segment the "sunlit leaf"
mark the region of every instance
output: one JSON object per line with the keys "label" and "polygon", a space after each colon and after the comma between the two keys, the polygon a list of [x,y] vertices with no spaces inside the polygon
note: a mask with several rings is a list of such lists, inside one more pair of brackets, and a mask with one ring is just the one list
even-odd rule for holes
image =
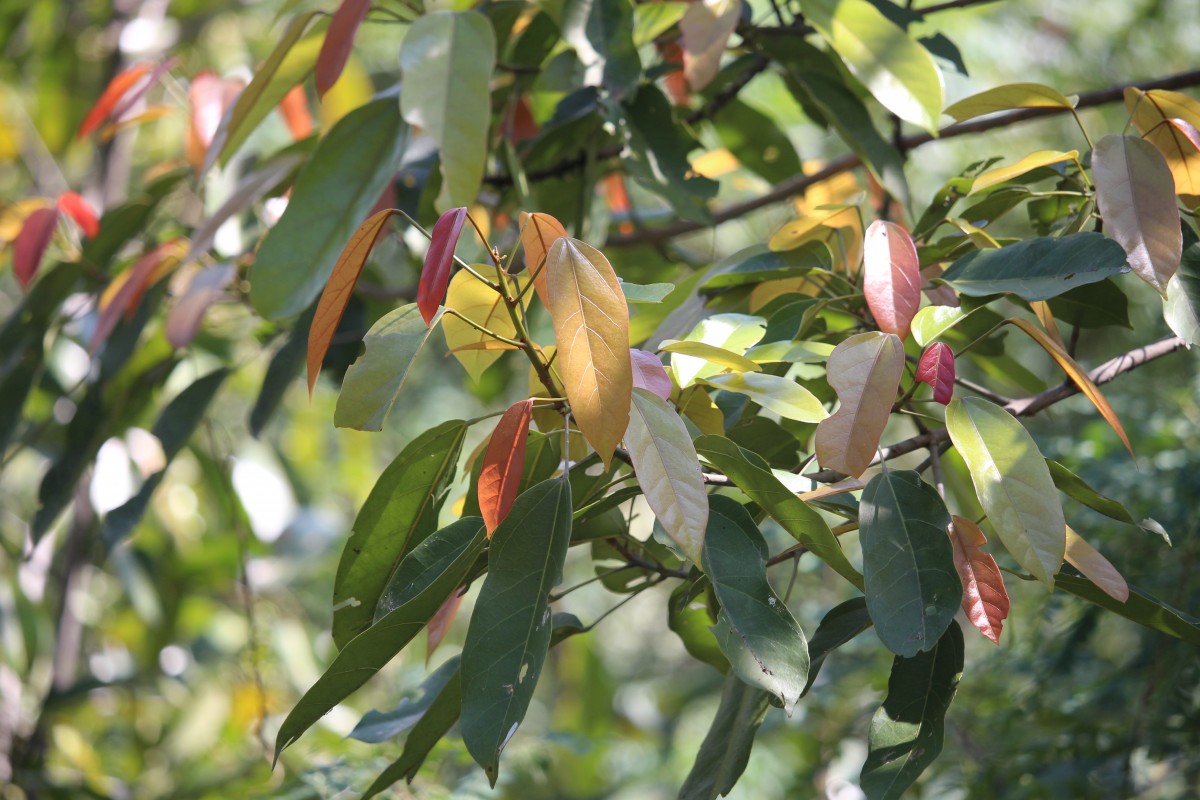
{"label": "sunlit leaf", "polygon": [[745,352],[745,357],[757,363],[825,363],[836,347],[828,343],[808,341],[779,341],[753,346]]}
{"label": "sunlit leaf", "polygon": [[665,400],[669,400],[673,389],[670,378],[658,357],[652,353],[631,347],[630,352],[632,371],[632,386],[649,391]]}
{"label": "sunlit leaf", "polygon": [[70,216],[79,226],[86,237],[93,238],[99,234],[99,222],[96,212],[89,202],[77,193],[73,192],[64,192],[57,198],[56,203],[58,209]]}
{"label": "sunlit leaf", "polygon": [[[466,270],[458,270],[452,277],[446,293],[445,304],[463,317],[499,335],[510,339],[517,334],[501,295]],[[476,382],[480,381],[484,372],[502,356],[504,351],[511,350],[513,346],[493,339],[454,315],[442,315],[441,324],[450,351]],[[534,391],[545,391],[538,382]],[[525,284],[523,278],[515,284],[519,287]]]}
{"label": "sunlit leaf", "polygon": [[1007,292],[1015,294],[1029,301],[1048,300],[1077,286],[1097,282],[1126,270],[1126,254],[1118,244],[1094,231],[1060,237],[1042,237],[1026,240],[997,249],[973,251],[955,261],[940,277],[963,295],[980,296]]}
{"label": "sunlit leaf", "polygon": [[944,343],[936,342],[924,351],[918,364],[915,376],[916,382],[928,384],[933,390],[934,401],[946,406],[953,396],[955,375],[955,363],[952,349]]}
{"label": "sunlit leaf", "polygon": [[343,0],[332,17],[315,66],[315,79],[318,96],[324,96],[339,78],[351,53],[356,32],[370,7],[370,0]]}
{"label": "sunlit leaf", "polygon": [[808,390],[791,379],[773,375],[755,372],[716,375],[702,381],[720,389],[745,395],[764,408],[786,418],[804,422],[819,422],[828,418],[828,413],[819,399]]}
{"label": "sunlit leaf", "polygon": [[454,252],[463,226],[467,216],[467,210],[464,206],[446,210],[439,218],[432,229],[430,245],[426,253],[417,292],[417,304],[426,323],[430,324],[445,296],[454,260]]}
{"label": "sunlit leaf", "polygon": [[830,251],[823,242],[811,240],[787,251],[778,251],[755,245],[736,252],[714,266],[701,286],[701,291],[705,292],[753,283],[799,276],[815,270],[827,271],[831,268]]}
{"label": "sunlit leaf", "polygon": [[862,474],[873,459],[890,415],[904,367],[904,350],[899,337],[891,333],[868,332],[849,337],[838,345],[830,356],[827,369],[827,379],[838,395],[841,405],[835,413],[818,425],[815,438],[815,451],[822,466],[854,477]]}
{"label": "sunlit leaf", "polygon": [[972,183],[971,194],[981,192],[1024,175],[1038,168],[1076,160],[1079,152],[1074,150],[1064,152],[1049,150],[1033,152],[1013,164],[993,168],[977,176]]}
{"label": "sunlit leaf", "polygon": [[533,405],[532,398],[514,404],[502,415],[493,432],[483,457],[482,468],[477,486],[478,503],[489,538],[508,514],[516,497],[524,465],[527,437]]}
{"label": "sunlit leaf", "polygon": [[667,295],[675,289],[675,285],[668,283],[658,283],[642,285],[629,283],[625,281],[620,282],[622,291],[627,301],[633,303],[661,303]]}
{"label": "sunlit leaf", "polygon": [[1063,560],[1065,549],[1065,522],[1060,501],[1048,468],[1033,439],[1021,423],[1001,407],[980,398],[955,398],[946,410],[946,424],[952,442],[968,466],[980,503],[1004,545],[1021,566],[1050,587]]}
{"label": "sunlit leaf", "polygon": [[725,422],[723,413],[714,403],[709,393],[700,386],[695,385],[684,390],[680,393],[679,406],[681,412],[701,433],[710,435],[723,436],[725,432]]}
{"label": "sunlit leaf", "polygon": [[690,4],[679,23],[683,52],[684,74],[692,90],[699,91],[709,84],[716,75],[728,41],[736,28],[742,5],[741,0],[701,0]]}
{"label": "sunlit leaf", "polygon": [[741,776],[748,762],[755,735],[769,708],[769,694],[744,682],[733,674],[729,674],[724,681],[720,702],[713,720],[697,754],[695,761],[678,794],[679,800],[714,800],[720,795],[727,795]]}
{"label": "sunlit leaf", "polygon": [[1019,108],[1056,108],[1073,109],[1077,101],[1067,97],[1051,87],[1034,83],[1015,83],[995,87],[965,98],[947,107],[944,113],[961,122],[987,114]]}
{"label": "sunlit leaf", "polygon": [[1175,192],[1183,196],[1186,203],[1192,208],[1200,199],[1200,153],[1183,126],[1174,124],[1174,119],[1200,128],[1200,102],[1187,95],[1167,90],[1153,90],[1146,92],[1130,87],[1125,90],[1125,105],[1132,115],[1132,120],[1137,129],[1165,158],[1173,176]]}
{"label": "sunlit leaf", "polygon": [[674,354],[679,354],[701,359],[724,369],[739,372],[759,372],[760,368],[757,363],[737,353],[718,346],[696,341],[676,340],[666,340],[659,346],[659,351]]}
{"label": "sunlit leaf", "polygon": [[968,314],[958,307],[933,305],[920,309],[914,317],[910,328],[918,345],[926,347],[944,333],[963,321]]}
{"label": "sunlit leaf", "polygon": [[19,233],[13,243],[12,265],[14,274],[22,289],[27,290],[37,273],[46,250],[50,243],[59,219],[59,210],[55,208],[40,208],[35,210],[26,217]]}
{"label": "sunlit leaf", "polygon": [[907,338],[912,320],[916,313],[921,299],[921,282],[919,261],[913,240],[904,228],[894,223],[877,220],[867,229],[864,253],[864,280],[863,289],[867,304],[881,331],[899,336],[901,340]]}
{"label": "sunlit leaf", "polygon": [[1056,487],[1065,494],[1106,516],[1131,525],[1138,523],[1122,504],[1099,493],[1091,486],[1060,463],[1051,459],[1045,459]]}
{"label": "sunlit leaf", "polygon": [[99,127],[110,116],[121,99],[141,80],[150,73],[152,65],[146,62],[140,62],[129,67],[116,75],[105,88],[100,97],[87,113],[79,129],[78,138],[83,139]]}
{"label": "sunlit leaf", "polygon": [[542,213],[528,213],[521,211],[520,216],[521,240],[525,255],[526,270],[532,275],[535,290],[543,304],[548,307],[548,300],[546,290],[546,256],[550,248],[558,238],[568,236],[565,228],[552,216]]}
{"label": "sunlit leaf", "polygon": [[954,561],[963,587],[962,608],[968,619],[985,636],[998,646],[1004,621],[1009,615],[1010,603],[1001,572],[993,557],[980,548],[987,540],[980,529],[971,521],[955,515],[948,531],[953,548]]}
{"label": "sunlit leaf", "polygon": [[164,277],[180,262],[187,249],[186,240],[176,239],[158,246],[140,258],[131,267],[116,278],[102,297],[100,315],[89,341],[89,351],[95,353],[113,332],[122,316],[135,310],[146,289]]}
{"label": "sunlit leaf", "polygon": [[1119,602],[1124,603],[1129,599],[1130,591],[1125,579],[1105,557],[1067,525],[1065,560],[1079,571],[1082,575],[1107,594]]}
{"label": "sunlit leaf", "polygon": [[863,257],[864,233],[861,211],[856,205],[817,208],[810,214],[786,224],[772,235],[768,246],[773,250],[784,250],[793,249],[814,241],[823,242],[832,254],[840,254],[843,268],[848,275],[856,272]]}
{"label": "sunlit leaf", "polygon": [[[702,320],[683,340],[701,342],[741,355],[747,349],[761,340],[766,330],[766,320],[761,317],[739,314],[717,314]],[[685,388],[696,380],[714,375],[723,370],[719,365],[709,364],[703,359],[681,354],[671,356],[671,368],[680,387]]]}

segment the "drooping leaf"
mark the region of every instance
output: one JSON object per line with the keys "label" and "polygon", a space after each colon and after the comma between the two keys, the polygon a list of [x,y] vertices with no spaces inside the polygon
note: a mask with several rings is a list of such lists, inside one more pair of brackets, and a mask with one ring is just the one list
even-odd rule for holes
{"label": "drooping leaf", "polygon": [[27,290],[36,275],[45,252],[53,236],[59,217],[59,210],[55,208],[41,208],[32,212],[25,220],[13,244],[12,266],[14,274],[22,289]]}
{"label": "drooping leaf", "polygon": [[447,210],[439,218],[431,231],[431,241],[425,257],[417,292],[417,304],[423,318],[430,325],[446,293],[454,260],[455,248],[467,215],[467,207],[458,207]]}
{"label": "drooping leaf", "polygon": [[802,422],[820,422],[828,418],[828,413],[819,399],[808,390],[791,379],[763,373],[754,372],[716,375],[702,381],[720,389],[744,395],[763,407],[784,417]]}
{"label": "drooping leaf", "polygon": [[1055,576],[1055,587],[1067,592],[1146,627],[1166,634],[1194,645],[1200,645],[1200,620],[1133,586],[1129,587],[1129,599],[1124,602],[1118,601],[1086,578],[1063,573]]}
{"label": "drooping leaf", "polygon": [[698,752],[694,763],[678,794],[679,800],[713,800],[730,792],[747,766],[755,735],[769,708],[769,694],[742,681],[735,675],[729,674],[724,681],[720,702],[715,716]]}
{"label": "drooping leaf", "polygon": [[1073,150],[1064,152],[1049,150],[1033,152],[1013,164],[992,168],[977,176],[972,183],[971,194],[978,193],[1015,179],[1039,168],[1064,162],[1075,161],[1078,157],[1078,151]]}
{"label": "drooping leaf", "polygon": [[514,404],[502,415],[493,432],[483,458],[481,470],[477,485],[478,504],[483,517],[489,538],[508,514],[517,495],[517,491],[523,471],[527,438],[533,405],[532,398]]}
{"label": "drooping leaf", "polygon": [[659,347],[660,352],[675,353],[701,359],[724,369],[736,372],[759,372],[760,368],[757,363],[735,352],[718,346],[696,341],[676,340],[665,340]]}
{"label": "drooping leaf", "polygon": [[[371,624],[376,624],[392,612],[406,604],[424,589],[430,577],[440,575],[459,557],[463,544],[475,536],[482,521],[477,517],[465,516],[451,524],[432,533],[413,547],[400,561],[378,598]],[[447,593],[448,599],[458,592]]]}
{"label": "drooping leaf", "polygon": [[958,123],[987,114],[1019,108],[1074,108],[1076,102],[1050,87],[1034,83],[1015,83],[995,87],[965,98],[947,107],[943,113],[953,117]]}
{"label": "drooping leaf", "polygon": [[394,709],[384,712],[373,710],[366,713],[352,731],[348,734],[348,738],[369,743],[380,743],[396,737],[408,731],[423,718],[437,698],[451,681],[458,682],[460,656],[454,656],[436,669],[409,695],[404,697]]}
{"label": "drooping leaf", "polygon": [[859,509],[860,538],[863,554],[866,603],[880,640],[895,654],[909,658],[934,647],[952,620],[962,601],[962,587],[955,569],[953,550],[946,536],[950,515],[936,490],[922,480],[917,472],[892,470],[874,477],[863,491]]}
{"label": "drooping leaf", "polygon": [[316,298],[327,281],[343,249],[386,186],[392,181],[408,142],[408,128],[401,119],[394,98],[370,102],[345,116],[326,134],[296,180],[285,212],[266,237],[250,270],[250,300],[266,319],[277,320],[297,314]]}
{"label": "drooping leaf", "polygon": [[723,436],[705,435],[695,440],[696,452],[723,473],[760,506],[793,537],[856,587],[863,588],[863,578],[846,558],[836,538],[821,515],[787,489],[771,471],[768,465],[756,456]]}
{"label": "drooping leaf", "polygon": [[1165,90],[1153,90],[1146,92],[1130,87],[1125,90],[1125,104],[1137,129],[1165,158],[1173,176],[1176,193],[1183,196],[1189,207],[1193,207],[1200,196],[1200,153],[1182,126],[1172,124],[1175,119],[1200,127],[1200,102],[1184,94]]}
{"label": "drooping leaf", "polygon": [[100,97],[85,116],[78,133],[78,138],[83,139],[98,128],[110,116],[122,97],[150,72],[152,65],[147,62],[140,62],[129,67],[116,75],[105,88]]}
{"label": "drooping leaf", "polygon": [[248,429],[252,437],[258,438],[280,405],[287,390],[293,380],[299,376],[304,365],[308,333],[315,308],[315,304],[298,318],[283,342],[270,357],[259,391],[248,417]]}
{"label": "drooping leaf", "polygon": [[986,542],[986,538],[980,529],[970,520],[954,515],[948,530],[953,549],[954,564],[957,569],[963,588],[962,608],[968,619],[985,636],[998,645],[1004,621],[1009,615],[1010,603],[1001,572],[993,557],[980,548]]}
{"label": "drooping leaf", "polygon": [[[701,320],[683,341],[702,342],[740,355],[761,340],[765,332],[767,321],[762,317],[739,314],[718,314]],[[703,359],[681,354],[671,356],[671,368],[680,387],[685,389],[696,380],[714,375],[723,370],[719,365],[709,364]]]}
{"label": "drooping leaf", "polygon": [[413,362],[433,330],[421,317],[416,304],[407,304],[388,313],[374,324],[362,340],[366,350],[347,371],[335,408],[334,423],[337,427],[379,431],[399,394]]}
{"label": "drooping leaf", "polygon": [[1136,521],[1124,506],[1118,502],[1101,494],[1059,462],[1051,459],[1045,459],[1052,478],[1059,490],[1083,504],[1111,518],[1135,526]]}
{"label": "drooping leaf", "polygon": [[205,268],[193,276],[185,290],[169,311],[165,323],[164,330],[167,340],[176,348],[183,348],[192,341],[199,330],[204,314],[214,303],[222,297],[226,288],[237,276],[236,268],[230,265],[220,265]]}
{"label": "drooping leaf", "polygon": [[823,662],[834,650],[850,641],[873,625],[866,603],[865,597],[855,597],[836,606],[824,616],[809,642],[810,663],[809,678],[801,697],[806,696],[814,684]]}
{"label": "drooping leaf", "polygon": [[667,401],[645,389],[634,388],[633,392],[629,425],[624,437],[638,482],[651,509],[668,535],[695,564],[701,564],[701,554],[709,512],[709,505],[696,452],[687,429],[679,415]]}
{"label": "drooping leaf", "polygon": [[664,367],[658,357],[652,353],[631,347],[630,352],[632,371],[632,386],[649,391],[665,400],[669,400],[673,387]]}
{"label": "drooping leaf", "polygon": [[1126,267],[1126,254],[1120,246],[1098,233],[1088,232],[1068,235],[1060,238],[1042,237],[1023,241],[997,249],[973,251],[955,261],[940,278],[964,295],[983,296],[1005,292],[1015,294],[1028,301],[1047,300],[1077,286],[1099,281],[1124,271]]}
{"label": "drooping leaf", "polygon": [[551,639],[549,592],[560,581],[572,528],[572,503],[570,481],[553,478],[536,485],[518,497],[508,517],[494,532],[488,558],[488,571],[472,616],[462,654],[462,733],[466,748],[487,774],[490,783],[496,784],[500,754],[523,720],[544,663]]}
{"label": "drooping leaf", "polygon": [[332,17],[315,66],[315,79],[318,96],[322,98],[338,80],[350,56],[357,30],[370,8],[370,0],[343,0]]}
{"label": "drooping leaf", "polygon": [[567,232],[558,220],[548,214],[540,213],[527,213],[522,211],[520,215],[521,240],[525,255],[526,270],[532,275],[534,287],[543,305],[548,308],[546,258],[550,248],[558,238],[567,237]]}
{"label": "drooping leaf", "polygon": [[946,410],[946,424],[951,440],[967,465],[981,505],[1006,548],[1019,564],[1051,588],[1065,553],[1065,522],[1060,501],[1046,464],[1030,434],[1011,414],[994,404],[979,398],[955,398]]}
{"label": "drooping leaf", "polygon": [[944,333],[954,327],[969,315],[958,307],[931,305],[919,310],[912,320],[911,328],[914,338],[918,345],[926,347]]}
{"label": "drooping leaf", "polygon": [[391,218],[397,213],[395,209],[385,209],[366,219],[354,233],[342,251],[321,294],[308,336],[307,365],[308,390],[311,397],[322,363],[371,250]]}
{"label": "drooping leaf", "polygon": [[560,238],[551,247],[547,256],[547,298],[557,344],[558,366],[574,419],[588,442],[608,466],[614,450],[628,426],[632,379],[632,368],[629,352],[628,308],[610,263],[598,250],[576,239]]}
{"label": "drooping leaf", "polygon": [[1129,599],[1130,591],[1126,581],[1116,568],[1097,550],[1074,531],[1071,527],[1067,525],[1065,560],[1096,586],[1118,602],[1125,603]]}
{"label": "drooping leaf", "polygon": [[[407,600],[347,642],[327,670],[305,694],[284,720],[276,739],[275,758],[327,712],[361,686],[416,637],[449,594],[459,586],[478,557],[485,542],[484,530],[479,518],[464,518],[453,523],[425,541],[425,549],[440,546],[449,560],[437,559],[444,566],[441,571],[415,571]],[[409,558],[417,558],[421,550],[417,549]]]}
{"label": "drooping leaf", "polygon": [[465,590],[452,593],[430,619],[426,628],[426,663],[428,663],[432,655],[448,632],[465,596]]}
{"label": "drooping leaf", "polygon": [[57,198],[56,203],[58,209],[70,216],[79,226],[86,238],[93,238],[99,234],[99,222],[96,212],[89,202],[76,192],[64,192]]}
{"label": "drooping leaf", "polygon": [[1183,252],[1179,269],[1168,283],[1163,312],[1165,320],[1173,332],[1183,338],[1189,347],[1200,343],[1200,243],[1192,243]]}
{"label": "drooping leaf", "polygon": [[934,401],[947,406],[953,396],[955,375],[955,363],[952,349],[943,342],[936,342],[928,347],[923,353],[918,364],[915,376],[916,382],[928,384],[933,390]]}
{"label": "drooping leaf", "polygon": [[478,12],[433,11],[418,18],[405,34],[400,51],[400,64],[404,79],[401,90],[401,106],[404,118],[410,125],[419,127],[432,137],[438,148],[443,182],[438,201],[439,207],[468,206],[474,203],[482,180],[488,149],[488,132],[491,109],[489,85],[495,63],[495,37],[488,17]]}
{"label": "drooping leaf", "polygon": [[[358,514],[343,551],[334,582],[332,635],[336,645],[343,647],[371,624],[380,598],[402,559],[437,529],[438,513],[454,478],[456,464],[467,429],[465,423],[455,420],[426,431],[407,445],[381,475]],[[444,595],[429,613],[433,613],[442,602]]]}
{"label": "drooping leaf", "polygon": [[[445,305],[467,319],[499,335],[511,339],[517,333],[501,295],[466,270],[458,270],[451,279],[446,294]],[[493,339],[457,316],[445,314],[441,319],[441,325],[450,351],[476,383],[480,381],[484,372],[502,356],[504,351],[513,349],[512,345]],[[524,285],[524,275],[514,280],[518,289]],[[537,382],[535,391],[545,391]]]}
{"label": "drooping leaf", "polygon": [[790,714],[807,681],[809,662],[807,642],[803,632],[784,602],[773,591],[766,576],[767,545],[745,507],[731,498],[714,496],[703,547],[703,569],[710,579],[721,609],[714,633],[735,674],[745,683],[768,692],[781,702],[786,714]]}
{"label": "drooping leaf", "polygon": [[[778,279],[801,276],[814,270],[828,271],[832,265],[829,256],[830,250],[822,242],[809,240],[783,250],[756,245],[738,251],[724,259],[712,268],[701,286],[703,292]],[[789,229],[785,227],[776,237]]]}
{"label": "drooping leaf", "polygon": [[936,760],[943,746],[945,716],[954,696],[964,665],[964,644],[961,629],[953,621],[932,651],[920,653],[911,658],[895,657],[889,678],[887,698],[872,719],[868,739],[869,750],[860,779],[860,786],[870,800],[891,800],[900,798],[929,764]]}
{"label": "drooping leaf", "polygon": [[1046,302],[1056,319],[1068,325],[1084,328],[1096,328],[1108,326],[1117,326],[1132,329],[1129,319],[1127,295],[1117,286],[1116,281],[1106,280],[1075,288]]}
{"label": "drooping leaf", "polygon": [[741,11],[741,0],[702,0],[690,4],[679,23],[683,53],[684,75],[692,90],[699,91],[709,84],[717,74],[728,40],[735,30]]}
{"label": "drooping leaf", "polygon": [[1175,199],[1174,179],[1164,158],[1154,146],[1140,137],[1114,135],[1103,136],[1096,144],[1092,158],[1092,167],[1098,208],[1104,220],[1105,232],[1123,247],[1133,271],[1165,297],[1169,280],[1179,267],[1182,249],[1179,211]]}
{"label": "drooping leaf", "polygon": [[933,132],[937,130],[944,100],[943,77],[929,52],[867,0],[806,0],[801,5],[806,18],[821,34],[880,103],[900,118]]}
{"label": "drooping leaf", "polygon": [[837,393],[842,404],[836,412],[818,425],[815,440],[815,451],[822,466],[854,477],[862,474],[873,459],[890,415],[904,367],[903,346],[898,336],[888,333],[868,332],[849,337],[839,344],[829,358],[827,370],[828,381]]}
{"label": "drooping leaf", "polygon": [[921,297],[921,280],[918,256],[912,239],[904,228],[894,223],[877,220],[867,229],[864,253],[864,282],[863,289],[867,304],[880,329],[886,333],[897,334],[902,340],[907,338],[912,320],[917,311]]}

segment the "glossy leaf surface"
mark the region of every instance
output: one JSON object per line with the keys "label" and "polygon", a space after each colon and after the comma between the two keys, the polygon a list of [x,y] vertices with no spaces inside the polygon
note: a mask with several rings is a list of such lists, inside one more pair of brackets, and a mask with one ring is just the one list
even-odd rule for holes
{"label": "glossy leaf surface", "polygon": [[907,338],[912,320],[917,311],[921,297],[921,280],[919,262],[914,243],[906,230],[895,223],[876,221],[867,229],[864,252],[864,292],[867,304],[880,329],[886,333],[896,334],[902,340]]}
{"label": "glossy leaf surface", "polygon": [[705,383],[723,390],[745,395],[764,408],[785,418],[805,422],[819,422],[828,418],[828,413],[818,398],[807,389],[790,379],[763,373],[754,372],[717,375],[704,379]]}
{"label": "glossy leaf surface", "polygon": [[974,251],[957,260],[942,274],[941,279],[964,295],[983,296],[1000,293],[1012,293],[1028,301],[1047,300],[1078,286],[1099,281],[1122,272],[1126,267],[1126,254],[1120,246],[1097,232],[1070,234],[1061,238],[1043,237],[1022,241],[999,249]]}
{"label": "glossy leaf surface", "polygon": [[928,347],[923,353],[918,363],[915,381],[929,385],[933,390],[934,401],[947,406],[953,396],[955,373],[955,363],[952,349],[944,343],[936,342]]}
{"label": "glossy leaf surface", "polygon": [[478,502],[489,538],[507,515],[516,497],[524,465],[527,437],[534,401],[530,399],[513,404],[501,417],[493,432],[484,455],[477,488]]}
{"label": "glossy leaf surface", "polygon": [[431,241],[425,257],[417,292],[417,305],[427,325],[431,324],[446,293],[454,263],[454,255],[461,231],[467,216],[467,210],[464,206],[447,210],[438,219],[431,232]]}

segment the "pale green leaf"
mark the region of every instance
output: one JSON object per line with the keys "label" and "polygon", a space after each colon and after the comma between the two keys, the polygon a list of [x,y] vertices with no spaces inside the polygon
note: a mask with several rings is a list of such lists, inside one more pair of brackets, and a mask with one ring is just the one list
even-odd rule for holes
{"label": "pale green leaf", "polygon": [[[705,343],[741,355],[751,346],[759,342],[765,333],[766,321],[763,317],[729,313],[711,316],[699,322],[684,340]],[[680,387],[685,388],[698,379],[714,375],[722,371],[722,367],[707,362],[703,359],[681,354],[674,354],[671,358],[671,368]]]}
{"label": "pale green leaf", "polygon": [[928,306],[919,310],[912,320],[911,331],[918,345],[923,348],[937,339],[945,332],[964,320],[969,315],[959,307],[945,306]]}
{"label": "pale green leaf", "polygon": [[995,87],[965,98],[947,107],[943,112],[960,122],[987,114],[1019,108],[1058,108],[1069,109],[1074,107],[1077,101],[1067,97],[1050,87],[1034,83],[1015,83]]}
{"label": "pale green leaf", "polygon": [[819,399],[808,390],[791,379],[773,375],[755,372],[723,374],[704,379],[704,383],[720,389],[745,395],[764,408],[786,418],[809,423],[822,421],[828,417],[828,413]]}

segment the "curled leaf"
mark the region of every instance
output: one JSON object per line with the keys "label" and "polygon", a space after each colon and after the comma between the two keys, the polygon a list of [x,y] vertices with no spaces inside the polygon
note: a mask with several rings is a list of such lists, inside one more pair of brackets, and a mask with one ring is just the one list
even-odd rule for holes
{"label": "curled leaf", "polygon": [[634,388],[641,388],[651,392],[665,400],[669,400],[672,390],[671,380],[659,358],[652,353],[631,347],[630,352],[632,371],[632,384]]}
{"label": "curled leaf", "polygon": [[837,411],[818,425],[815,438],[816,454],[821,465],[853,477],[861,475],[871,462],[887,423],[903,371],[904,361],[903,346],[898,336],[889,333],[869,332],[850,337],[838,345],[830,356],[827,369],[828,381],[838,395],[842,405]]}
{"label": "curled leaf", "polygon": [[971,521],[955,515],[948,530],[953,548],[954,562],[962,582],[964,591],[962,602],[963,611],[974,626],[986,637],[998,645],[1003,624],[1010,611],[1010,603],[1001,572],[993,557],[979,548],[987,542],[984,533]]}
{"label": "curled leaf", "polygon": [[87,238],[93,238],[99,234],[99,218],[89,202],[76,192],[65,192],[58,197],[56,204],[59,209],[71,217],[80,227]]}
{"label": "curled leaf", "polygon": [[431,231],[431,242],[426,254],[417,293],[417,305],[426,324],[430,324],[447,290],[454,258],[454,251],[468,211],[464,206],[447,210],[439,218]]}
{"label": "curled leaf", "polygon": [[59,216],[58,208],[41,208],[32,212],[26,218],[13,244],[13,271],[22,289],[27,289],[35,276],[40,265],[43,256],[52,238]]}
{"label": "curled leaf", "polygon": [[516,497],[523,469],[529,427],[533,405],[532,398],[514,404],[503,414],[494,430],[483,458],[482,467],[477,485],[477,494],[480,513],[484,520],[488,539],[508,514]]}
{"label": "curled leaf", "polygon": [[315,66],[315,80],[319,98],[323,97],[338,80],[349,58],[357,30],[370,8],[370,0],[343,0],[332,17]]}
{"label": "curled leaf", "polygon": [[924,351],[918,364],[915,377],[917,382],[927,384],[932,387],[934,401],[947,406],[953,395],[955,372],[955,362],[953,352],[949,346],[941,342],[935,342]]}
{"label": "curled leaf", "polygon": [[912,238],[904,228],[894,223],[877,220],[867,229],[864,252],[864,292],[867,304],[880,329],[885,332],[898,335],[902,340],[908,336],[911,323],[918,309],[921,295],[921,281],[918,256]]}

